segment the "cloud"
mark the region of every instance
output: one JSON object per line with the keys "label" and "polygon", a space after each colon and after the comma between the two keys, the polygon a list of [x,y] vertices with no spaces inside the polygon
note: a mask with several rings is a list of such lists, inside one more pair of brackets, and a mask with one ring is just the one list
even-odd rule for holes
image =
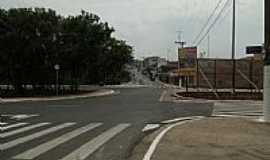
{"label": "cloud", "polygon": [[[1,0],[0,5],[5,8],[16,7],[41,7],[52,8],[56,10],[61,14],[66,15],[71,15],[78,14],[82,9],[99,15],[104,21],[108,21],[116,30],[115,36],[122,38],[126,40],[135,47],[136,57],[152,55],[156,55],[165,57],[167,54],[167,50],[176,51],[176,46],[174,43],[177,37],[176,31],[180,30],[184,31],[184,35],[185,40],[191,43],[198,32],[219,0],[132,0],[47,0]],[[238,56],[244,56],[244,46],[254,43],[262,43],[263,39],[262,33],[263,27],[263,16],[262,11],[263,1],[245,0],[238,0],[238,36]],[[211,49],[213,57],[229,57],[230,53],[231,16],[228,14],[223,21],[218,23],[211,32]],[[200,47],[201,49],[206,50],[206,42],[204,41]],[[176,58],[176,52],[172,52],[170,56]]]}

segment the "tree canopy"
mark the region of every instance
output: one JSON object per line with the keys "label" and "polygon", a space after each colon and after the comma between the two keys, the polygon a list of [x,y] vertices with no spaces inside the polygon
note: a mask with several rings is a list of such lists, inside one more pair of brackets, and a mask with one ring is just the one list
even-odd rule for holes
{"label": "tree canopy", "polygon": [[55,63],[61,66],[60,74],[62,84],[76,83],[93,84],[109,81],[113,83],[122,81],[128,77],[124,66],[132,60],[132,47],[128,45],[125,41],[116,39],[112,35],[114,28],[110,27],[107,22],[102,22],[97,15],[82,11],[80,15],[64,17],[57,14],[54,10],[41,8],[17,8],[8,10],[0,9],[0,83],[9,83],[13,85],[15,89],[19,91],[25,89],[22,87],[26,84],[30,84],[34,86],[44,86],[48,84],[54,84],[55,79],[54,68]]}

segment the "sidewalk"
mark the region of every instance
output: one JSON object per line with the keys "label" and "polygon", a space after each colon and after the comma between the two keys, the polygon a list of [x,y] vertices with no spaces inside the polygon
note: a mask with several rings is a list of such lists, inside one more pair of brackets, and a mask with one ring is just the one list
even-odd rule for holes
{"label": "sidewalk", "polygon": [[221,118],[207,118],[186,123],[178,126],[169,131],[162,139],[157,147],[151,160],[222,160],[243,160],[270,159],[270,124],[260,123],[246,119],[236,118]]}
{"label": "sidewalk", "polygon": [[63,96],[43,97],[38,97],[20,98],[0,98],[0,104],[3,103],[13,103],[17,102],[34,101],[49,101],[64,100],[68,100],[82,98],[98,97],[102,96],[106,96],[115,94],[117,93],[113,90],[109,89],[100,89],[91,93],[86,94],[74,95]]}

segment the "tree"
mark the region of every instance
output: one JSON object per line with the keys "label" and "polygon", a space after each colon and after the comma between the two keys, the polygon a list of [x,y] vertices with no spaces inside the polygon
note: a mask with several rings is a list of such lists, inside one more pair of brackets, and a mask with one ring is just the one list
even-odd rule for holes
{"label": "tree", "polygon": [[19,9],[0,10],[0,34],[0,74],[8,73],[5,77],[14,87],[17,92],[24,93],[24,84],[30,84],[35,88],[43,89],[51,85],[46,84],[54,84],[54,74],[53,65],[60,64],[63,74],[62,79],[62,83],[69,84],[87,83],[88,84],[98,83],[107,79],[111,81],[122,81],[123,77],[126,80],[125,65],[132,60],[132,47],[128,45],[124,41],[111,37],[114,30],[107,22],[101,22],[98,16],[82,10],[81,15],[65,17],[56,14],[56,12],[50,9],[38,8],[17,8]]}

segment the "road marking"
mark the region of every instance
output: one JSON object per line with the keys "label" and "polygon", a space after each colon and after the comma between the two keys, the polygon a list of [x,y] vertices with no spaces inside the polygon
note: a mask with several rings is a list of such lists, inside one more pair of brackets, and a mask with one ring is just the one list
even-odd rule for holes
{"label": "road marking", "polygon": [[69,127],[76,124],[77,123],[65,123],[54,127],[52,127],[48,129],[43,130],[39,132],[32,134],[28,136],[22,137],[6,143],[2,144],[1,143],[0,150],[5,150],[13,147],[18,145],[32,140],[48,134],[51,133],[55,132],[64,128]]}
{"label": "road marking", "polygon": [[29,124],[27,123],[15,123],[17,124],[8,125],[10,126],[0,127],[1,132],[2,131],[4,131],[9,130],[9,129],[18,127],[23,126]]}
{"label": "road marking", "polygon": [[47,125],[51,124],[49,123],[40,123],[38,124],[37,124],[29,126],[15,130],[8,132],[0,134],[0,138],[5,138],[16,134],[31,130],[35,128],[41,127]]}
{"label": "road marking", "polygon": [[92,123],[88,125],[80,128],[68,133],[61,136],[57,138],[40,145],[36,147],[18,155],[12,158],[15,159],[24,159],[29,160],[34,159],[40,155],[58,146],[59,145],[64,143],[72,139],[73,138],[78,136],[86,132],[98,127],[102,125],[102,123]]}
{"label": "road marking", "polygon": [[38,114],[29,114],[31,115],[23,114],[18,114],[20,115],[15,115],[11,116],[11,119],[20,120],[21,120],[25,119],[39,116]]}
{"label": "road marking", "polygon": [[217,114],[225,115],[223,114],[228,115],[236,115],[251,116],[262,116],[263,114],[263,113],[249,112],[220,112]]}
{"label": "road marking", "polygon": [[8,124],[9,123],[0,122],[0,126],[3,126]]}
{"label": "road marking", "polygon": [[130,124],[120,124],[110,129],[98,136],[92,140],[83,145],[79,148],[66,156],[60,160],[73,160],[77,159],[82,160],[86,159],[87,157],[93,153],[100,147],[112,138],[130,126]]}
{"label": "road marking", "polygon": [[142,130],[142,132],[146,132],[154,130],[158,128],[160,128],[160,124],[147,124]]}
{"label": "road marking", "polygon": [[190,120],[193,118],[191,117],[180,117],[182,118],[178,118],[170,120],[163,121],[160,123],[165,124],[169,124],[181,121]]}
{"label": "road marking", "polygon": [[167,90],[163,91],[159,100],[159,102],[163,102],[165,97],[167,93]]}
{"label": "road marking", "polygon": [[189,117],[183,117],[177,118],[170,120],[162,121],[161,124],[170,124],[175,123],[180,121],[193,120],[191,119],[205,118],[202,116],[191,116]]}
{"label": "road marking", "polygon": [[185,124],[186,123],[191,122],[193,121],[203,119],[199,117],[200,118],[195,118],[192,120],[182,121],[175,124],[173,124],[164,129],[154,140],[152,143],[144,156],[143,160],[151,160],[151,158],[153,154],[161,140],[167,132],[174,128],[174,127]]}
{"label": "road marking", "polygon": [[36,117],[40,115],[38,114],[4,114],[1,116],[6,117],[10,117],[10,119],[19,120],[28,119],[26,118]]}

